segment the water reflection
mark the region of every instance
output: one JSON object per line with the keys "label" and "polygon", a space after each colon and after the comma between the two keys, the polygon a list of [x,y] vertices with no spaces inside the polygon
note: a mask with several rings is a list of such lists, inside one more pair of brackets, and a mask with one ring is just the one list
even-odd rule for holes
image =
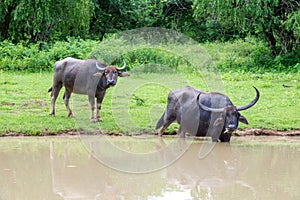
{"label": "water reflection", "polygon": [[[125,173],[105,166],[86,150],[79,138],[52,138],[0,138],[0,199],[116,199],[227,199],[300,199],[300,193],[298,186],[300,182],[299,167],[300,141],[279,141],[272,142],[268,137],[267,142],[261,141],[247,144],[236,137],[231,144],[217,144],[206,157],[199,159],[199,149],[209,141],[184,141],[177,139],[168,139],[160,140],[156,138],[151,138],[144,140],[123,137],[111,138],[111,142],[129,152],[145,151],[145,152],[164,149],[173,142],[177,142],[185,148],[188,143],[189,149],[181,148],[185,151],[180,158],[167,167],[150,173]],[[160,160],[166,160],[170,152],[166,151],[160,151]],[[100,148],[94,139],[93,144],[94,154]],[[118,159],[118,155],[113,159]]]}

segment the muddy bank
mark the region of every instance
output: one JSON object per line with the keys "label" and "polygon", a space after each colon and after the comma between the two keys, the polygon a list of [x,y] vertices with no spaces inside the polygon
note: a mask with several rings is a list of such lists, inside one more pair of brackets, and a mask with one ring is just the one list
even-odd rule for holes
{"label": "muddy bank", "polygon": [[[300,136],[300,130],[280,131],[275,130],[271,130],[256,128],[251,128],[253,129],[238,130],[232,135],[237,136],[239,137],[242,136]],[[81,134],[92,134],[81,131],[73,130],[65,130],[63,131],[59,131],[55,133],[50,133],[46,131],[38,134],[34,135],[28,133],[12,132],[6,132],[2,134],[0,134],[0,137],[15,136],[77,136]],[[153,135],[157,133],[142,130],[140,133],[127,134],[111,132],[104,133],[107,135],[120,136],[125,135],[129,136],[133,135],[137,135],[141,134],[142,135],[146,135],[148,134]],[[91,133],[95,135],[103,134],[102,132],[97,132],[95,133]],[[171,132],[173,133],[169,135],[174,135],[177,133],[175,132]]]}
{"label": "muddy bank", "polygon": [[282,131],[270,130],[254,128],[252,129],[238,130],[233,134],[236,136],[270,136],[300,136],[300,130]]}

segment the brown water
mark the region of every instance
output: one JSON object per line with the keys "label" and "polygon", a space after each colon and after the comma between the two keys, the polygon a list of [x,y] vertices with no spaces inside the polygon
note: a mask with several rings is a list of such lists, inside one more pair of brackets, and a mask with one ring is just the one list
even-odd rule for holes
{"label": "brown water", "polygon": [[[98,137],[86,138],[43,137],[41,138],[0,138],[0,199],[6,200],[15,199],[152,199],[272,199],[300,199],[300,142],[299,138],[248,137],[234,138],[230,144],[218,144],[214,146],[207,140],[189,140],[169,139],[114,137],[106,139],[106,143]],[[122,153],[117,153],[114,149],[122,150]],[[183,155],[177,160],[178,154]],[[204,152],[209,148],[209,152]],[[108,142],[111,146],[107,146]]]}

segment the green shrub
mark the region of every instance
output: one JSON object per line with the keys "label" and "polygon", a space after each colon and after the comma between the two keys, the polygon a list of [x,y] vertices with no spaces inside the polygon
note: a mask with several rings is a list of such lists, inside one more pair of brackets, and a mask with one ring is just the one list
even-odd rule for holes
{"label": "green shrub", "polygon": [[284,68],[288,68],[289,71],[300,71],[300,51],[298,48],[298,50],[285,54],[277,56],[274,61],[276,64],[276,66],[279,66]]}
{"label": "green shrub", "polygon": [[[157,69],[157,66],[164,66],[167,68],[174,69],[172,70],[177,70],[180,65],[186,64],[186,61],[182,58],[169,52],[168,52],[158,49],[144,48],[146,49],[139,49],[129,52],[117,59],[116,60],[117,64],[123,62],[120,60],[126,60],[126,62],[130,63],[130,68],[140,67],[143,66],[153,66],[153,70]],[[144,70],[150,70],[146,72],[152,72],[149,68]]]}
{"label": "green shrub", "polygon": [[204,44],[204,48],[208,51],[218,69],[224,72],[234,71],[241,72],[281,72],[285,71],[288,72],[292,71],[296,72],[300,70],[298,66],[300,55],[300,51],[295,51],[287,54],[283,54],[275,58],[272,54],[271,49],[264,43],[256,39],[252,38],[247,38],[244,40],[240,39],[233,42],[224,42],[208,43]]}
{"label": "green shrub", "polygon": [[[70,38],[66,41],[58,41],[53,44],[45,43],[40,43],[25,45],[22,43],[14,44],[8,41],[0,42],[0,71],[25,71],[30,72],[53,71],[53,64],[57,61],[67,57],[72,57],[80,59],[97,58],[104,63],[109,64],[122,65],[124,59],[129,64],[128,69],[139,67],[139,70],[146,72],[152,72],[156,70],[166,70],[167,68],[172,70],[193,69],[186,67],[191,67],[186,59],[162,49],[152,48],[148,48],[134,49],[130,51],[124,51],[122,55],[116,58],[113,52],[114,46],[120,46],[124,45],[122,41],[118,43],[110,44],[104,49],[97,49],[100,43],[94,40],[86,40]],[[241,72],[261,72],[274,71],[272,72],[292,71],[296,72],[300,70],[300,49],[284,55],[280,55],[275,58],[273,57],[270,49],[262,42],[253,38],[247,38],[244,40],[240,39],[233,42],[224,42],[206,43],[201,46],[209,53],[218,69],[224,72],[234,71]]]}
{"label": "green shrub", "polygon": [[248,71],[253,71],[251,72],[271,70],[274,66],[274,58],[273,58],[271,50],[265,46],[261,44],[255,48],[245,59],[244,63],[242,63],[245,69],[243,70]]}
{"label": "green shrub", "polygon": [[25,71],[30,72],[51,71],[55,62],[66,57],[72,57],[80,59],[87,59],[92,49],[96,47],[98,43],[97,41],[77,39],[73,38],[68,38],[68,41],[59,41],[53,44],[41,43],[34,44],[30,44],[26,46],[21,43],[16,44],[6,41],[0,42],[0,70],[7,71]]}

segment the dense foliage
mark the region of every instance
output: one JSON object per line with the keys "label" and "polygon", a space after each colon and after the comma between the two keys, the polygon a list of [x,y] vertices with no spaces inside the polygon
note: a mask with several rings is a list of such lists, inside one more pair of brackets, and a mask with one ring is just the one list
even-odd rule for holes
{"label": "dense foliage", "polygon": [[[69,56],[81,59],[85,59],[89,57],[89,55],[92,50],[99,43],[91,40],[85,40],[72,38],[68,38],[67,41],[58,41],[51,45],[44,44],[40,43],[32,43],[28,45],[25,45],[21,43],[15,44],[7,41],[3,41],[0,45],[0,70],[9,71],[24,71],[33,72],[48,71],[52,71],[54,62]],[[43,47],[42,51],[40,48],[41,44]]]}
{"label": "dense foliage", "polygon": [[[85,45],[94,45],[92,40],[102,40],[115,33],[142,27],[162,27],[179,31],[200,42],[214,41],[233,42],[237,39],[245,39],[251,35],[262,41],[257,49],[251,53],[255,65],[268,66],[280,65],[280,67],[288,69],[295,66],[299,63],[300,14],[300,3],[296,0],[247,0],[231,0],[225,1],[215,0],[86,0],[3,0],[0,4],[0,30],[1,52],[0,69],[26,69],[32,71],[37,71],[36,67],[43,66],[50,68],[55,60],[65,56],[74,56],[78,58],[86,57],[78,54],[86,53]],[[62,45],[62,41],[66,42],[57,52],[56,45]],[[75,40],[83,43],[74,45]],[[249,68],[254,63],[243,67]],[[37,58],[41,63],[35,64]],[[12,51],[15,46],[19,47]],[[29,56],[30,52],[35,55]],[[266,57],[261,56],[266,53]]]}
{"label": "dense foliage", "polygon": [[[87,40],[71,38],[67,38],[67,41],[58,41],[50,45],[42,43],[33,43],[26,45],[20,43],[14,44],[7,41],[0,42],[0,71],[24,71],[31,72],[52,71],[54,62],[69,56],[81,59],[94,58],[98,58],[102,61],[107,62],[99,54],[97,48],[99,45],[99,41],[93,40]],[[265,46],[264,43],[252,38],[238,39],[233,42],[206,42],[202,46],[212,58],[219,70],[226,72],[230,71],[245,72],[249,71],[254,72],[298,72],[300,71],[300,64],[291,64],[296,59],[300,57],[299,50],[298,55],[278,56],[274,60],[270,49]],[[168,52],[162,50],[149,48],[145,48],[127,52],[112,63],[106,64],[122,64],[124,59],[129,64],[127,69],[132,69],[136,67],[145,66],[144,72],[151,72],[161,65],[163,70],[167,66],[174,70],[180,70],[181,68],[185,70],[189,69],[189,63],[183,58]],[[42,50],[39,46],[43,46]],[[285,64],[290,61],[288,65]],[[140,68],[135,70],[142,70]],[[108,55],[110,50],[108,50]]]}
{"label": "dense foliage", "polygon": [[293,51],[300,47],[299,43],[300,41],[300,27],[299,29],[300,21],[300,2],[296,0],[249,0],[245,1],[241,0],[229,0],[225,1],[221,0],[195,0],[194,3],[195,16],[202,19],[209,20],[216,22],[222,27],[227,27],[235,30],[238,35],[242,33],[257,35],[267,41],[272,50],[272,54],[276,55]]}
{"label": "dense foliage", "polygon": [[93,7],[88,0],[65,0],[61,1],[57,0],[5,0],[0,3],[0,13],[1,11],[0,20],[0,35],[1,39],[8,39],[17,42],[24,40],[29,42],[50,41],[64,39],[69,36],[84,37],[89,34],[89,25]]}

